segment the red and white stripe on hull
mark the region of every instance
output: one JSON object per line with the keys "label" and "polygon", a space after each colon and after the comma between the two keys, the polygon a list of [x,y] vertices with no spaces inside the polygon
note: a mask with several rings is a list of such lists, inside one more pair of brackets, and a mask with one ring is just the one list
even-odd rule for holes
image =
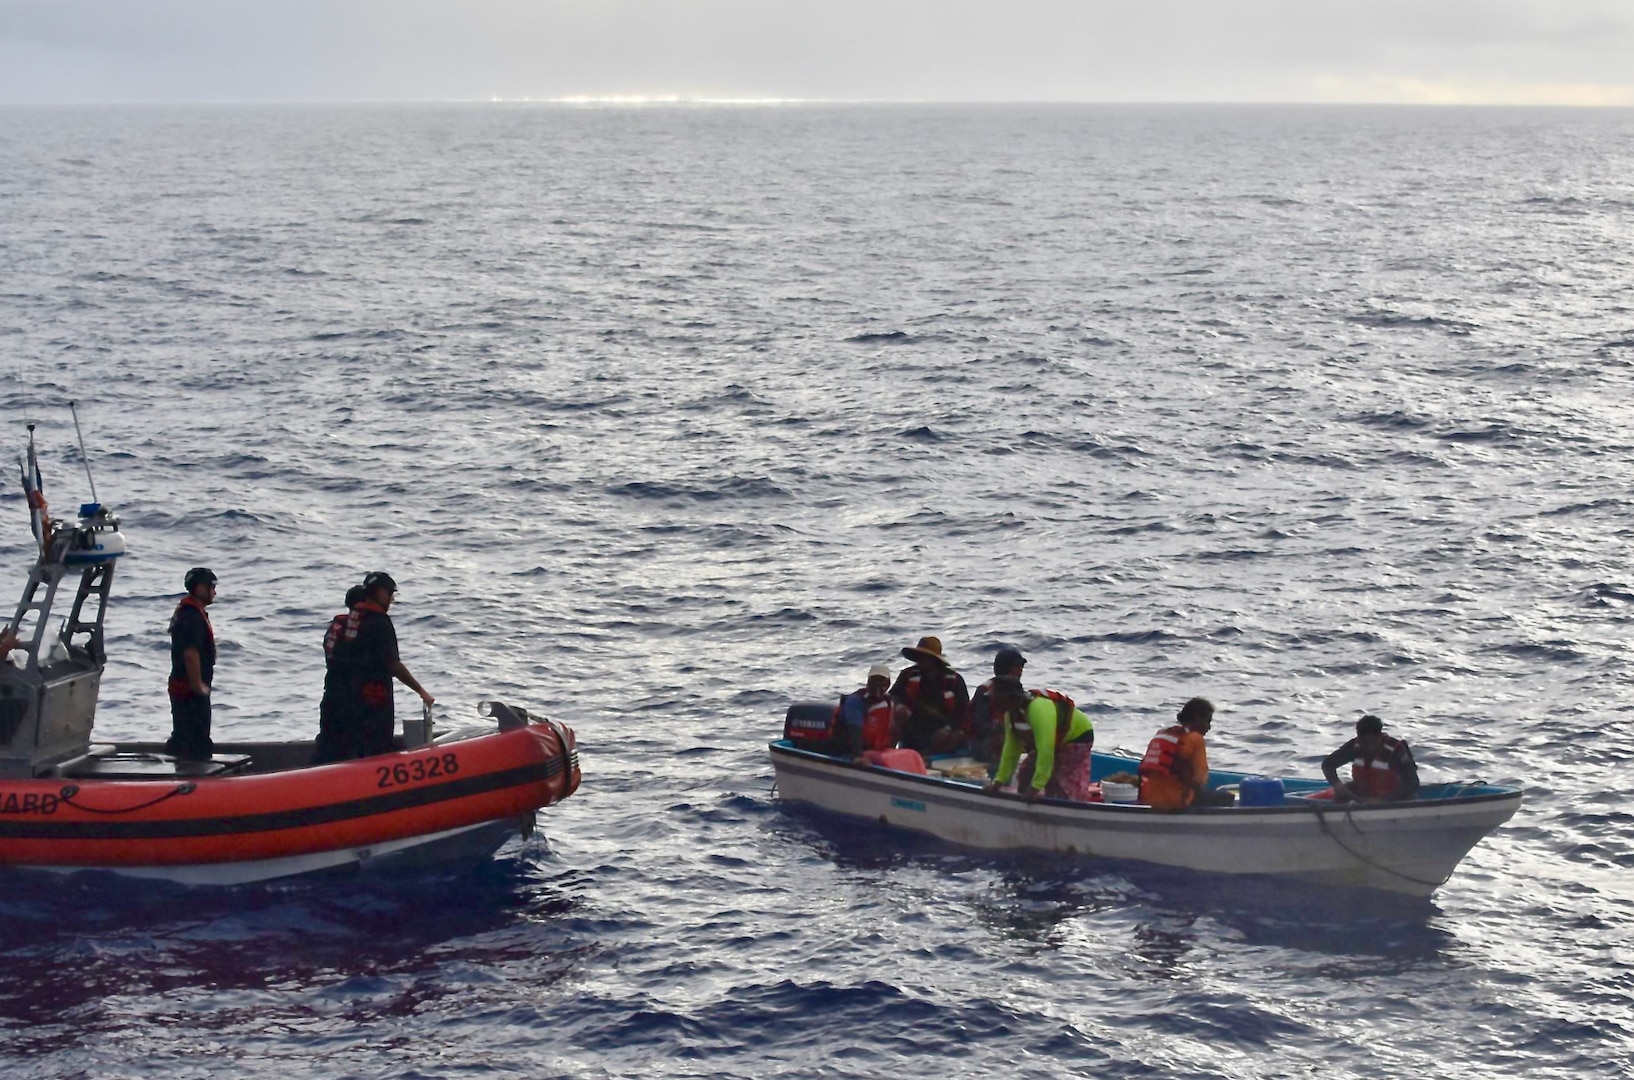
{"label": "red and white stripe on hull", "polygon": [[86,779],[0,780],[0,865],[55,870],[94,869],[181,881],[236,883],[357,865],[457,840],[464,833],[490,826],[517,831],[524,816],[569,796],[579,785],[579,773],[573,735],[565,726],[546,721],[401,752],[334,764],[243,775],[129,780]]}

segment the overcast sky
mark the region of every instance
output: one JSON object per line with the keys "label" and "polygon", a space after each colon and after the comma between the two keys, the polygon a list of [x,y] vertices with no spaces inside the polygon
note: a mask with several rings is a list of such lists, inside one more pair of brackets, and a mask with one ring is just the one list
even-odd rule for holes
{"label": "overcast sky", "polygon": [[0,0],[0,102],[392,101],[640,97],[945,101],[1443,102],[1634,105],[1634,0],[158,0]]}

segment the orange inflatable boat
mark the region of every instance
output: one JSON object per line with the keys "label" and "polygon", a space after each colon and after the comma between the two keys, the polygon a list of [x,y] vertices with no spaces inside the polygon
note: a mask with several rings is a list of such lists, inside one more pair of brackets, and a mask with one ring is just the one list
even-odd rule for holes
{"label": "orange inflatable boat", "polygon": [[[77,527],[47,519],[32,442],[22,470],[40,553],[10,627],[18,641],[0,661],[0,866],[65,872],[95,870],[195,884],[233,884],[341,869],[488,857],[509,837],[532,830],[535,812],[573,794],[581,780],[574,735],[566,726],[494,700],[478,706],[487,724],[439,733],[426,717],[405,723],[397,752],[333,764],[312,765],[313,743],[217,743],[211,760],[192,763],[167,755],[160,744],[100,744],[91,739],[100,680],[105,664],[103,623],[116,560],[125,550],[117,519],[98,503],[82,506]],[[52,618],[59,586],[79,579],[68,616]]]}
{"label": "orange inflatable boat", "polygon": [[534,812],[574,793],[580,778],[573,733],[563,725],[530,717],[521,710],[490,702],[504,729],[443,735],[423,746],[343,763],[307,767],[311,744],[220,744],[209,763],[179,763],[156,745],[99,745],[40,779],[0,779],[0,864],[49,870],[102,870],[194,884],[234,884],[342,868],[486,858],[507,838],[532,831]]}

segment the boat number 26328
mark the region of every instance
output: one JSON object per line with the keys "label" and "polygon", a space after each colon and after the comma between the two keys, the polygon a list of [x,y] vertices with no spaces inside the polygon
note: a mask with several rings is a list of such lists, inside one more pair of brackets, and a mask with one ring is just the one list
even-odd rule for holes
{"label": "boat number 26328", "polygon": [[455,775],[459,772],[459,762],[456,753],[448,752],[441,755],[419,758],[389,766],[376,766],[378,778],[377,787],[388,788]]}

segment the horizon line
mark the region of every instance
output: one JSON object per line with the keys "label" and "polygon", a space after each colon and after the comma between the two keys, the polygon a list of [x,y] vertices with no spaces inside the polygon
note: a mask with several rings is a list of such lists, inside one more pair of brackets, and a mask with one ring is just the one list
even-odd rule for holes
{"label": "horizon line", "polygon": [[728,107],[753,108],[831,106],[948,107],[1281,107],[1336,108],[1370,107],[1416,109],[1539,109],[1609,111],[1634,109],[1634,104],[1619,102],[1482,101],[1410,101],[1382,99],[1324,100],[1300,99],[1242,99],[1220,100],[1187,99],[989,98],[985,99],[796,97],[695,95],[578,94],[557,96],[413,98],[252,98],[75,100],[49,101],[0,99],[0,108],[18,107],[333,106],[516,105],[576,107],[599,106],[632,107]]}

